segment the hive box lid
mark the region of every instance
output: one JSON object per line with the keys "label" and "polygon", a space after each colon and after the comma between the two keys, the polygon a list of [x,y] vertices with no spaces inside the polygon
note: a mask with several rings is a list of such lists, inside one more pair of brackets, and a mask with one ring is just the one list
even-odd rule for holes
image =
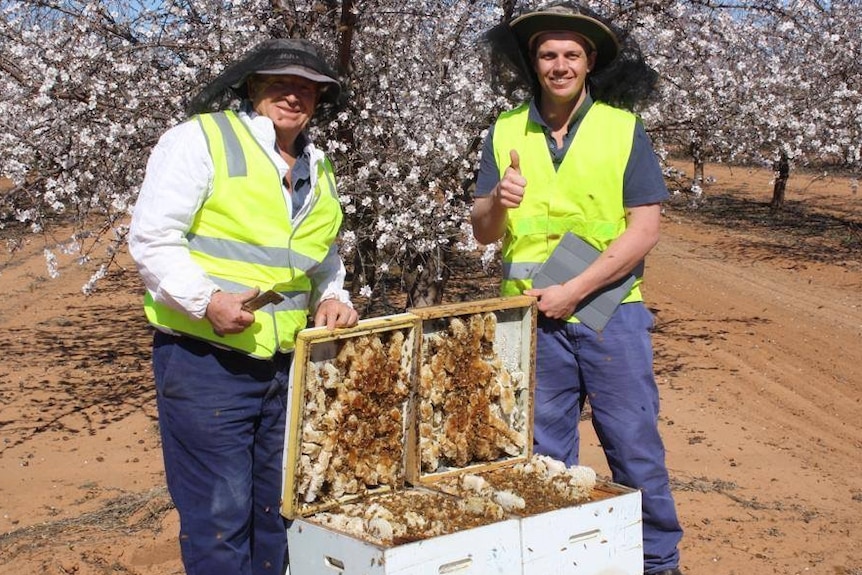
{"label": "hive box lid", "polygon": [[406,454],[407,481],[414,485],[427,484],[447,475],[504,465],[530,458],[532,451],[533,403],[535,368],[536,301],[533,297],[515,296],[412,309],[408,311],[418,317],[421,326],[416,369],[415,396],[412,407]]}
{"label": "hive box lid", "polygon": [[308,515],[354,498],[402,486],[404,482],[405,440],[419,326],[416,315],[399,314],[380,318],[362,320],[353,328],[332,330],[313,328],[301,331],[297,337],[288,403],[288,419],[285,446],[282,515],[289,518]]}

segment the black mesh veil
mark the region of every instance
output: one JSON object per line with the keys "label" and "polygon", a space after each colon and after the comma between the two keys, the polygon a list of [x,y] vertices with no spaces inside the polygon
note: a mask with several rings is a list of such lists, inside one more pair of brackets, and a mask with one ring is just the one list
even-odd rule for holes
{"label": "black mesh veil", "polygon": [[537,78],[530,64],[528,55],[522,50],[517,37],[509,26],[508,21],[492,27],[484,36],[484,40],[490,49],[490,56],[492,85],[504,92],[510,92],[520,87],[527,87],[532,94],[538,94],[540,90]]}
{"label": "black mesh veil", "polygon": [[[631,110],[652,96],[659,76],[645,61],[642,53],[633,35],[594,11],[573,2],[559,1],[529,10],[525,13],[552,8],[569,10],[574,14],[582,14],[602,23],[616,35],[620,48],[618,55],[607,64],[589,75],[588,84],[593,99],[603,101],[614,106]],[[504,91],[510,92],[518,85],[528,88],[533,97],[538,97],[541,92],[537,78],[532,66],[528,49],[513,32],[507,21],[490,29],[483,37],[490,51],[491,73],[493,84]]]}

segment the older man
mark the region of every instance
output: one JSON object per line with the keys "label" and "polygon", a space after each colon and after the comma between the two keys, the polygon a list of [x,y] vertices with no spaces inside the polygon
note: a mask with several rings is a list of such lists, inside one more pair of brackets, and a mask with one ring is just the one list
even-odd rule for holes
{"label": "older man", "polygon": [[[633,114],[592,98],[591,77],[611,64],[621,51],[618,38],[606,24],[571,4],[558,4],[520,16],[488,34],[493,49],[515,51],[505,55],[534,91],[531,101],[500,116],[487,135],[471,217],[475,238],[486,245],[502,238],[503,295],[523,293],[538,298],[537,385],[535,400],[535,451],[572,464],[578,463],[580,410],[589,396],[594,425],[616,482],[641,490],[643,498],[644,574],[680,575],[678,544],[682,535],[670,489],[663,444],[658,431],[659,396],[652,369],[651,316],[639,293],[641,262],[659,239],[660,203],[668,195],[655,154],[640,122]],[[569,257],[556,250],[563,236],[570,233],[587,243],[599,254],[581,273],[539,289],[532,284],[537,271],[550,259]],[[637,277],[619,297],[619,305],[599,332],[579,321],[576,315],[590,300],[633,274]]]}
{"label": "older man", "polygon": [[[204,88],[191,104],[194,112],[204,112],[234,97],[242,100],[239,109],[202,113],[164,133],[152,152],[131,225],[130,250],[146,286],[145,312],[155,331],[153,361],[167,483],[180,517],[180,543],[184,566],[189,575],[279,575],[285,572],[287,549],[285,522],[279,513],[289,368],[296,334],[313,314],[314,323],[332,328],[353,325],[359,320],[343,287],[345,270],[334,243],[343,219],[330,163],[308,139],[305,129],[318,106],[337,102],[341,84],[314,46],[302,40],[272,40],[261,43]],[[263,289],[272,297],[256,304],[252,301]]]}

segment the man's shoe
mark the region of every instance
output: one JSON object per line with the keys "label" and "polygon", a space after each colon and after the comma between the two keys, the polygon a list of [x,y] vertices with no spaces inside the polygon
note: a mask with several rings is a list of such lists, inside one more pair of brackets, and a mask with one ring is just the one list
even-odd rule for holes
{"label": "man's shoe", "polygon": [[683,575],[683,572],[678,568],[674,568],[672,569],[664,570],[657,572],[655,572],[648,575]]}

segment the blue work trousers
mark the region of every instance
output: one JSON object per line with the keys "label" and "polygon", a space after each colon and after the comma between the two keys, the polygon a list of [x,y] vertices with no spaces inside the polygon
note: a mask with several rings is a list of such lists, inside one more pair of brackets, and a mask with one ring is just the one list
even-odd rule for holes
{"label": "blue work trousers", "polygon": [[181,554],[187,575],[283,575],[287,560],[286,523],[280,513],[287,392],[290,357],[282,354],[270,361],[260,360],[185,337],[175,337],[157,332],[154,341],[153,358],[159,420],[168,489],[179,513]]}
{"label": "blue work trousers", "polygon": [[643,506],[644,572],[651,573],[679,566],[678,544],[682,534],[669,484],[664,447],[658,431],[659,396],[653,372],[653,356],[650,332],[653,325],[653,316],[641,302],[621,305],[602,332],[598,333],[582,324],[539,318],[537,335],[534,451],[563,461],[569,466],[579,463],[579,418],[585,399],[589,397],[593,425],[603,448],[614,482],[641,490]]}

